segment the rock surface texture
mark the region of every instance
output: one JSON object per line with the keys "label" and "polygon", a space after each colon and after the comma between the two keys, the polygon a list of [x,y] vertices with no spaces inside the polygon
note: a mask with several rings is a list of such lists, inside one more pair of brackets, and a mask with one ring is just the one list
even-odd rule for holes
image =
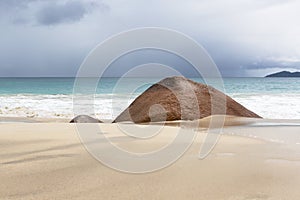
{"label": "rock surface texture", "polygon": [[213,115],[229,115],[254,118],[259,118],[261,117],[249,110],[228,96],[214,88],[200,83],[198,83],[183,77],[169,77],[171,78],[166,78],[153,85],[133,101],[131,105],[116,118],[113,122],[131,121],[137,123],[164,121],[185,120],[194,120],[204,118]]}

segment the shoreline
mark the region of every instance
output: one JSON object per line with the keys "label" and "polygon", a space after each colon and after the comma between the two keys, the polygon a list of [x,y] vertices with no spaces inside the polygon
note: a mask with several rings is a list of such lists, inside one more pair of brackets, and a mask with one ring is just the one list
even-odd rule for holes
{"label": "shoreline", "polygon": [[[177,124],[184,123],[189,123],[193,122],[198,121],[205,127],[207,127],[210,122],[210,120],[225,120],[225,126],[250,125],[249,124],[273,125],[271,124],[278,125],[290,125],[288,124],[295,125],[300,125],[300,119],[278,119],[256,118],[251,118],[235,116],[225,115],[215,115],[197,120],[191,120],[193,121],[185,120],[166,121],[158,122],[151,122],[151,124],[156,124],[158,125],[163,124],[173,126],[177,126]],[[51,117],[53,118],[37,117],[32,118],[30,117],[5,117],[1,116],[0,119],[0,123],[56,123],[69,123],[69,120],[70,122],[72,118],[61,118]],[[105,123],[112,123],[113,119],[101,119]],[[131,122],[121,122],[124,123],[133,123]],[[148,123],[140,123],[143,124],[150,124]]]}
{"label": "shoreline", "polygon": [[71,120],[65,118],[39,118],[21,117],[0,117],[0,123],[66,123]]}

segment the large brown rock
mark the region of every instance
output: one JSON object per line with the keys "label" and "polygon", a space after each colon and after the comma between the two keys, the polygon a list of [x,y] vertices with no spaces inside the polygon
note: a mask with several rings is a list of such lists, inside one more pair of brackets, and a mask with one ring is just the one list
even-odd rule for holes
{"label": "large brown rock", "polygon": [[114,120],[114,122],[131,121],[138,123],[163,121],[184,120],[192,120],[199,119],[213,115],[229,115],[254,118],[259,118],[261,117],[249,110],[228,96],[214,88],[182,77],[171,77],[162,80],[159,82],[153,85],[133,101],[131,105]]}

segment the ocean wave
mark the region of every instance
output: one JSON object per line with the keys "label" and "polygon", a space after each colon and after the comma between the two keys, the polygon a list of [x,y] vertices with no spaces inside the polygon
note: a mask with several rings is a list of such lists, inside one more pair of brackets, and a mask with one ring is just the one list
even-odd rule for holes
{"label": "ocean wave", "polygon": [[[29,94],[16,94],[12,95],[0,95],[0,117],[24,117],[35,118],[39,117],[44,118],[70,118],[74,117],[73,102],[74,95],[70,94],[61,94],[53,95],[47,94],[43,95]],[[265,118],[272,119],[300,119],[300,93],[278,93],[274,94],[242,93],[231,93],[230,96],[241,104]],[[83,100],[78,104],[79,110],[77,114],[83,114],[94,115],[101,119],[112,120],[130,104],[138,95],[138,93],[130,94],[123,93],[121,94],[98,94],[92,95],[95,101],[91,101],[82,96]],[[92,113],[86,108],[94,108]]]}
{"label": "ocean wave", "polygon": [[272,119],[300,119],[300,93],[292,93],[260,94],[249,94],[237,93],[235,94],[230,94],[230,96],[238,102],[254,112],[255,112],[265,118]]}
{"label": "ocean wave", "polygon": [[[0,117],[25,117],[34,118],[38,117],[45,118],[70,118],[74,117],[73,102],[73,95],[47,95],[19,94],[14,95],[0,95]],[[83,101],[80,101],[80,105],[76,102],[79,109],[80,114],[96,115],[98,117],[102,119],[113,119],[133,101],[136,95],[133,96],[129,94],[95,94],[93,102],[87,98],[83,98]],[[91,107],[95,109],[95,113],[88,113]]]}

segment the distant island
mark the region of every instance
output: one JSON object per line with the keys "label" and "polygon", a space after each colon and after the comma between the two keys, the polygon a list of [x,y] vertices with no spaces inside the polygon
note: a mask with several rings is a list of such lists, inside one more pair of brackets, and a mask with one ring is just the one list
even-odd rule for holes
{"label": "distant island", "polygon": [[283,71],[281,72],[275,73],[265,76],[268,77],[300,77],[300,72],[295,72]]}

